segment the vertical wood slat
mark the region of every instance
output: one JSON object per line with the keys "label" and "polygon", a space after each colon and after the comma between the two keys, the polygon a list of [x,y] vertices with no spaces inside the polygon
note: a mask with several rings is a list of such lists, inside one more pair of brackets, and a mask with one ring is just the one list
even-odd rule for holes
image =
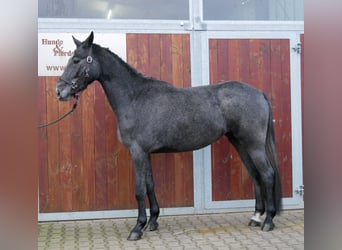
{"label": "vertical wood slat", "polygon": [[[230,188],[229,182],[230,172],[231,168],[227,167],[229,164],[231,158],[229,154],[227,155],[223,150],[230,146],[225,139],[221,139],[212,145],[212,178],[213,182],[212,189],[212,194],[213,200],[223,200],[229,192]],[[210,80],[211,84],[221,82],[228,77],[227,73],[228,65],[227,61],[225,60],[228,56],[228,52],[227,43],[223,40],[211,40],[209,44],[210,53],[210,74],[212,77]]]}
{"label": "vertical wood slat", "polygon": [[[182,39],[181,35],[172,35],[172,73],[173,81],[172,79],[172,84],[177,87],[183,87],[183,73],[182,50]],[[182,199],[183,194],[185,193],[184,184],[184,166],[182,160],[181,154],[173,154],[174,165],[172,166],[174,169],[174,178],[175,184],[174,189],[175,201],[177,205],[181,205],[177,202]]]}
{"label": "vertical wood slat", "polygon": [[[48,187],[48,170],[47,166],[48,162],[47,147],[47,128],[43,128],[38,130],[38,140],[37,144],[38,150],[38,156],[39,186],[39,211],[45,211],[48,205],[48,196],[49,192]],[[37,109],[38,117],[38,124],[46,124],[47,120],[46,114],[47,110],[46,89],[45,90],[46,84],[46,78],[42,77],[38,77],[38,95],[37,93],[38,101],[38,105]]]}
{"label": "vertical wood slat", "polygon": [[71,157],[73,164],[73,168],[72,172],[73,178],[73,210],[82,211],[84,208],[84,201],[83,203],[84,195],[84,178],[83,155],[83,143],[82,130],[83,126],[82,119],[83,101],[82,97],[79,102],[79,106],[77,112],[74,112],[71,122],[71,135],[70,135],[72,143],[71,144]]}
{"label": "vertical wood slat", "polygon": [[[63,205],[63,209],[72,210],[73,208],[73,180],[72,176],[74,167],[72,163],[72,156],[70,151],[72,138],[71,138],[69,133],[71,128],[71,119],[65,119],[56,124],[59,128],[59,148],[60,154],[59,165],[60,174],[59,172],[60,178],[60,189],[59,191],[61,195],[61,201]],[[71,102],[59,102],[59,113],[64,114],[68,112],[71,108]]]}
{"label": "vertical wood slat", "polygon": [[[47,200],[48,202],[46,210],[50,211],[61,211],[61,194],[59,190],[60,185],[59,174],[59,137],[59,129],[58,125],[56,126],[49,126],[47,129],[47,139],[48,137],[47,146],[48,150],[47,151],[48,165],[47,163],[48,175],[48,195]],[[55,97],[55,86],[56,77],[46,78],[46,86],[47,108],[47,121],[51,121],[57,119],[59,116],[58,101]]]}
{"label": "vertical wood slat", "polygon": [[[175,181],[173,177],[174,175],[174,167],[173,169],[174,161],[173,156],[169,154],[158,154],[151,157],[152,166],[155,185],[157,192],[157,196],[160,206],[166,207],[168,202],[170,204],[175,204],[175,198],[173,194],[174,192]],[[172,35],[168,34],[160,36],[160,74],[159,78],[164,81],[171,83],[173,81],[172,74],[173,69],[172,66]]]}
{"label": "vertical wood slat", "polygon": [[[175,178],[175,196],[176,201],[175,206],[189,206],[193,205],[193,171],[192,152],[181,153],[173,154],[174,158]],[[175,83],[174,82],[175,86],[182,87],[180,88],[190,87],[191,83],[190,74],[189,67],[190,69],[190,39],[189,35],[173,35],[176,39],[171,41],[177,41],[178,44],[173,44],[173,48],[177,46],[179,55],[179,72],[178,77],[181,79],[174,79],[175,82],[179,81],[179,84]]]}
{"label": "vertical wood slat", "polygon": [[118,187],[117,189],[118,177],[117,179],[118,172],[118,168],[116,160],[117,155],[115,154],[118,142],[116,130],[116,119],[111,107],[107,100],[105,103],[105,127],[106,135],[105,144],[106,162],[107,168],[106,172],[107,180],[107,187],[106,185],[107,193],[107,207],[115,207],[117,200],[118,192],[117,194]]}
{"label": "vertical wood slat", "polygon": [[[273,104],[273,114],[276,121],[275,125],[278,155],[280,163],[280,169],[283,182],[284,197],[292,196],[292,175],[291,140],[291,125],[290,94],[289,85],[290,81],[289,56],[289,41],[285,39],[282,40],[274,39],[269,40],[265,39],[236,39],[232,40],[226,39],[212,39],[209,41],[210,57],[210,70],[218,72],[210,72],[211,79],[210,80],[212,84],[224,80],[237,80],[247,82],[263,90],[269,97]],[[221,139],[212,145],[213,200],[227,200],[253,198],[253,192],[252,183],[243,165],[233,147]],[[221,79],[224,75],[228,75],[226,79]]]}
{"label": "vertical wood slat", "polygon": [[289,61],[289,58],[284,58],[285,54],[289,54],[288,49],[285,47],[289,46],[286,40],[276,39],[271,40],[271,77],[272,85],[271,92],[273,108],[273,117],[275,121],[274,125],[275,129],[276,141],[278,157],[283,189],[283,196],[287,197],[292,195],[292,163],[291,154],[288,153],[288,148],[291,148],[291,127],[290,120],[291,122],[290,98],[289,94],[285,96],[285,93],[289,93],[289,76],[284,67]]}
{"label": "vertical wood slat", "polygon": [[107,209],[107,175],[106,177],[107,170],[105,150],[105,142],[106,138],[105,127],[105,101],[102,87],[98,84],[95,84],[95,100],[94,107],[96,116],[95,117],[95,178],[96,200],[96,209]]}
{"label": "vertical wood slat", "polygon": [[83,201],[84,205],[83,210],[90,209],[95,209],[96,207],[95,196],[96,198],[95,181],[95,133],[94,134],[95,126],[95,122],[94,99],[94,85],[92,85],[87,87],[87,92],[83,93],[82,98],[83,103],[84,107],[82,110],[82,128],[83,148],[82,146],[83,156],[84,180],[85,182],[83,187],[84,191],[84,199]]}

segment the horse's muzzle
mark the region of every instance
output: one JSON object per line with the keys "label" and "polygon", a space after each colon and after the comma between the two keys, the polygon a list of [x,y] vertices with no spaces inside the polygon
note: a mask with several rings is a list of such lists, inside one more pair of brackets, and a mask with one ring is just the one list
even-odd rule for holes
{"label": "horse's muzzle", "polygon": [[58,100],[62,101],[66,101],[70,100],[73,95],[72,94],[72,89],[69,85],[64,83],[63,81],[59,81],[57,84],[56,91],[56,95],[58,99]]}

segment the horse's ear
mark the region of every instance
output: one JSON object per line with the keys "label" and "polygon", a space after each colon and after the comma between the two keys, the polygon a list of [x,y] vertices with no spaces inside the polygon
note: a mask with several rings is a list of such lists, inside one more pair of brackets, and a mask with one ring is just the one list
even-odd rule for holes
{"label": "horse's ear", "polygon": [[82,43],[73,36],[72,37],[74,42],[77,47],[79,47],[81,44]]}
{"label": "horse's ear", "polygon": [[93,43],[94,36],[93,31],[92,31],[89,36],[84,42],[84,44],[88,46],[89,48]]}

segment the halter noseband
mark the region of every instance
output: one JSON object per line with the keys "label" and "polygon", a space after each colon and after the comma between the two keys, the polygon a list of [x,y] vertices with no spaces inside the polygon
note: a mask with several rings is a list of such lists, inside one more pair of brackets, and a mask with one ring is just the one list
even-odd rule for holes
{"label": "halter noseband", "polygon": [[[61,77],[60,76],[60,80],[61,80],[66,83],[70,85],[72,89],[74,89],[75,90],[78,86],[77,81],[79,78],[76,80],[72,80],[71,82]],[[86,58],[86,60],[87,64],[91,64],[93,61],[93,60],[92,56],[88,55]],[[85,79],[89,77],[89,68],[86,68],[85,71]]]}

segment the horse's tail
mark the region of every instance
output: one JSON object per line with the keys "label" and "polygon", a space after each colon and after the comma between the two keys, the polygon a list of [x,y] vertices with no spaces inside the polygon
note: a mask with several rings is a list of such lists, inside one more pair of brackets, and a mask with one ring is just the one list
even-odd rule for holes
{"label": "horse's tail", "polygon": [[275,204],[275,211],[279,214],[282,209],[282,195],[281,180],[279,172],[278,162],[276,148],[274,130],[272,111],[272,107],[270,102],[267,96],[264,93],[264,96],[268,104],[269,110],[269,116],[267,132],[266,139],[266,154],[269,161],[274,171],[274,197],[273,197]]}

